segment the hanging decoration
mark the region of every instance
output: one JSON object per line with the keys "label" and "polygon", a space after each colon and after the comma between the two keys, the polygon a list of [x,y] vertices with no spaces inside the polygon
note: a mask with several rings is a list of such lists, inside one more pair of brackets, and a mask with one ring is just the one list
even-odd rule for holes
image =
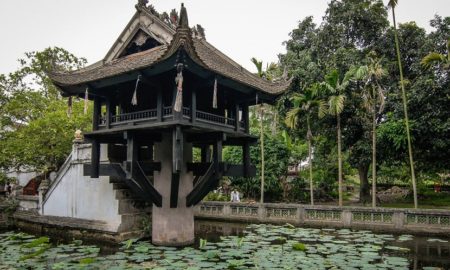
{"label": "hanging decoration", "polygon": [[85,91],[84,104],[84,114],[87,114],[88,108],[88,94],[89,96],[88,90],[89,88],[87,87]]}
{"label": "hanging decoration", "polygon": [[175,81],[177,85],[177,90],[175,102],[174,107],[174,111],[179,112],[181,112],[182,108],[182,101],[183,81],[183,76],[182,72],[183,68],[183,64],[178,64],[177,69],[177,75],[175,79]]}
{"label": "hanging decoration", "polygon": [[256,104],[255,105],[259,104],[259,97],[257,92],[256,95],[256,99],[255,97],[256,101]]}
{"label": "hanging decoration", "polygon": [[131,103],[134,107],[135,106],[138,104],[137,96],[137,92],[139,85],[139,84],[141,80],[141,75],[139,75],[137,79],[134,92],[132,98]]}
{"label": "hanging decoration", "polygon": [[68,101],[68,103],[67,116],[70,117],[72,113],[72,96],[69,96]]}
{"label": "hanging decoration", "polygon": [[218,108],[217,103],[217,78],[216,76],[214,83],[213,101],[213,105],[212,105],[214,109],[217,109]]}

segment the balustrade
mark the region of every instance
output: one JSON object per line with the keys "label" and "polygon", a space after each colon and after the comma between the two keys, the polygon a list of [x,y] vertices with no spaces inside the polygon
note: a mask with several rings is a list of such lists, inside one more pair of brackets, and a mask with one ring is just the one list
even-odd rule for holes
{"label": "balustrade", "polygon": [[[154,121],[158,119],[158,114],[157,109],[156,109],[127,113],[110,116],[110,124],[114,126],[123,123],[133,122],[137,121],[146,120]],[[236,128],[236,119],[213,114],[211,113],[196,110],[195,113],[196,120],[206,123],[216,125],[227,128],[234,129]],[[162,115],[165,120],[170,118],[174,116],[173,106],[166,106],[162,108]],[[188,107],[182,107],[182,115],[183,119],[190,120],[191,118],[191,109]],[[99,126],[106,126],[107,117],[103,115],[99,117],[98,122]],[[243,131],[245,128],[245,121],[239,121],[239,130]]]}

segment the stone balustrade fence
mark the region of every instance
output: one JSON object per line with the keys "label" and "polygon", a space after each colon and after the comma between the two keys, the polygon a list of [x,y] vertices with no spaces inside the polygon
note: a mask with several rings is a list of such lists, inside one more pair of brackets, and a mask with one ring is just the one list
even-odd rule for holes
{"label": "stone balustrade fence", "polygon": [[196,218],[205,219],[210,219],[229,222],[285,223],[301,226],[343,228],[366,229],[376,231],[397,233],[407,233],[450,236],[450,211],[440,210],[435,210],[384,208],[354,207],[316,206],[296,204],[253,204],[222,202],[203,202],[196,206],[195,213]]}

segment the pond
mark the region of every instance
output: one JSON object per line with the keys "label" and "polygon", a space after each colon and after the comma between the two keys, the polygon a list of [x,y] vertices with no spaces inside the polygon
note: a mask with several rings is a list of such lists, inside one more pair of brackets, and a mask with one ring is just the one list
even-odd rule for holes
{"label": "pond", "polygon": [[428,238],[405,235],[377,234],[369,231],[340,229],[327,229],[297,228],[289,224],[281,226],[262,224],[230,224],[214,222],[198,221],[196,224],[198,240],[194,246],[182,248],[164,247],[153,246],[149,241],[129,240],[114,248],[83,244],[80,240],[63,243],[57,243],[46,237],[40,237],[12,231],[0,233],[0,269],[177,269],[347,269],[450,269],[450,246],[449,239]]}

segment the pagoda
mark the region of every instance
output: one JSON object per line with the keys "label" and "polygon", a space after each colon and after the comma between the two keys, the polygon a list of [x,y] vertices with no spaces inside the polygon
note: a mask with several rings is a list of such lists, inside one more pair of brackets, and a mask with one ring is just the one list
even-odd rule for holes
{"label": "pagoda", "polygon": [[[260,102],[271,103],[290,86],[290,81],[270,82],[251,73],[209,44],[201,31],[195,31],[189,27],[187,11],[182,3],[179,18],[168,18],[160,15],[144,0],[140,0],[136,6],[137,12],[103,60],[92,65],[75,71],[49,74],[52,81],[60,89],[63,96],[85,98],[93,101],[93,116],[92,131],[85,134],[85,139],[92,144],[91,163],[84,165],[84,174],[94,178],[101,176],[114,176],[125,184],[138,196],[152,205],[152,240],[154,244],[173,246],[191,244],[194,240],[194,218],[193,207],[203,199],[211,190],[215,189],[223,176],[253,177],[256,169],[250,162],[249,145],[256,143],[256,138],[249,134],[249,106]],[[224,146],[242,146],[242,164],[229,164],[222,161],[222,150]],[[109,163],[100,163],[100,147],[107,147]],[[201,154],[199,160],[193,160],[193,148],[199,148]]]}

